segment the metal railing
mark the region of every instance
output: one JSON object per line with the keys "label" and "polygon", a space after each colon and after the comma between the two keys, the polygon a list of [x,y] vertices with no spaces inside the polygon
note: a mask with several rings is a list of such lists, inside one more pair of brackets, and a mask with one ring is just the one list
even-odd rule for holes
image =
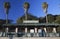
{"label": "metal railing", "polygon": [[[18,33],[15,33],[15,32],[9,32],[6,34],[6,32],[0,32],[0,37],[9,37],[9,36],[13,36],[13,37],[60,37],[60,33],[24,33],[24,32],[18,32]],[[7,36],[6,36],[7,35]]]}

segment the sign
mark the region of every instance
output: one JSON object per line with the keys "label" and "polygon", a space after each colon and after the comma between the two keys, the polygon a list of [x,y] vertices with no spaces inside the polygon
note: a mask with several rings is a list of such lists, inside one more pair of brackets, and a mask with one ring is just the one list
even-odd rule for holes
{"label": "sign", "polygon": [[39,23],[39,21],[37,20],[23,20],[23,23]]}

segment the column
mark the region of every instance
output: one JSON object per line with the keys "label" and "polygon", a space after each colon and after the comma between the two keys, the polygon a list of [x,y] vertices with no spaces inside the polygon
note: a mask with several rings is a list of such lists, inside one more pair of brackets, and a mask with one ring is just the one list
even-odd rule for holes
{"label": "column", "polygon": [[27,26],[25,29],[25,36],[27,36]]}
{"label": "column", "polygon": [[27,26],[25,29],[25,33],[27,33]]}
{"label": "column", "polygon": [[55,34],[56,32],[56,28],[54,26],[53,31]]}
{"label": "column", "polygon": [[8,27],[6,27],[6,35],[5,35],[7,38],[8,34],[7,36],[8,31]]}
{"label": "column", "polygon": [[18,29],[17,26],[15,32],[18,33]]}
{"label": "column", "polygon": [[46,28],[45,27],[44,30],[46,34],[47,32]]}
{"label": "column", "polygon": [[37,32],[37,28],[35,28],[35,32],[34,36],[38,36]]}
{"label": "column", "polygon": [[46,37],[47,31],[45,26],[44,28],[44,34],[43,32],[44,36],[45,37]]}
{"label": "column", "polygon": [[18,30],[17,26],[15,30],[16,34],[15,36],[17,37]]}
{"label": "column", "polygon": [[56,36],[56,28],[54,26],[53,31],[53,36]]}
{"label": "column", "polygon": [[37,33],[37,28],[35,28],[35,33]]}
{"label": "column", "polygon": [[6,32],[8,32],[8,26],[6,29]]}

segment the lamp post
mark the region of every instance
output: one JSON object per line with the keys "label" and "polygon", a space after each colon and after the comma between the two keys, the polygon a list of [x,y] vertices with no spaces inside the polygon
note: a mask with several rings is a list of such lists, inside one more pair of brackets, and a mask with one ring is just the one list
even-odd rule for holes
{"label": "lamp post", "polygon": [[46,15],[46,23],[48,23],[47,13],[48,5],[45,1],[42,5],[43,8]]}
{"label": "lamp post", "polygon": [[27,16],[28,10],[30,6],[31,5],[27,2],[25,2],[24,5],[24,10],[25,16],[25,20],[27,20]]}
{"label": "lamp post", "polygon": [[10,6],[10,3],[9,2],[5,2],[4,5],[5,10],[6,14],[6,26],[8,23],[8,14]]}

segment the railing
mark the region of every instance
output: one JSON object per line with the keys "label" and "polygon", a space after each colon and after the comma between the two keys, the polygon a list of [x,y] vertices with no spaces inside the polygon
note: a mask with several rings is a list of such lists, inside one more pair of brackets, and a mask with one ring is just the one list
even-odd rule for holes
{"label": "railing", "polygon": [[10,37],[8,36],[17,37],[60,37],[60,33],[29,33],[17,32],[19,33],[12,32],[8,32],[7,34],[4,32],[0,32],[0,37]]}
{"label": "railing", "polygon": [[22,36],[24,37],[60,37],[60,33],[25,33],[26,34]]}

